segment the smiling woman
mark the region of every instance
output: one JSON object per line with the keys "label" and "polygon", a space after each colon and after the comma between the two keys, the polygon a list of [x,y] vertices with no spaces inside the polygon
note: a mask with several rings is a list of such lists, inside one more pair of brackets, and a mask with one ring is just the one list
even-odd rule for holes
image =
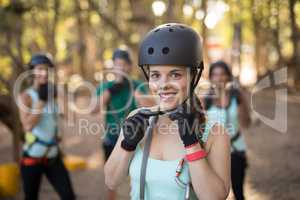
{"label": "smiling woman", "polygon": [[149,70],[149,87],[153,94],[159,96],[160,101],[159,106],[161,110],[169,110],[175,107],[183,101],[181,98],[187,96],[188,92],[188,80],[190,76],[186,67],[180,66],[182,67],[170,66],[162,66],[156,65],[158,66],[151,66]]}
{"label": "smiling woman", "polygon": [[[109,188],[116,188],[129,173],[131,180],[131,200],[148,200],[157,199],[162,200],[205,199],[209,200],[220,199],[226,199],[229,191],[230,181],[230,144],[229,137],[221,126],[215,125],[206,126],[205,120],[199,100],[195,97],[194,90],[199,80],[203,67],[201,52],[202,46],[198,34],[192,29],[185,25],[172,23],[159,26],[148,33],[140,45],[139,58],[139,64],[148,80],[151,92],[159,98],[159,103],[153,107],[137,109],[130,113],[123,125],[120,136],[111,156],[105,165],[105,181]],[[144,133],[147,127],[147,134]]]}

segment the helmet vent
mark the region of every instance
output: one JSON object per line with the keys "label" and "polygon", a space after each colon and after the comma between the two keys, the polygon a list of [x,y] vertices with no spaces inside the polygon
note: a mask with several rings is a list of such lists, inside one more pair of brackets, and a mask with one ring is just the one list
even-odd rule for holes
{"label": "helmet vent", "polygon": [[180,25],[179,27],[183,29],[186,27]]}
{"label": "helmet vent", "polygon": [[162,50],[163,55],[164,54],[168,54],[169,52],[169,48],[168,47],[164,47]]}
{"label": "helmet vent", "polygon": [[166,26],[171,26],[171,24],[167,24]]}
{"label": "helmet vent", "polygon": [[149,48],[148,49],[148,54],[152,55],[154,53],[154,49],[151,47]]}
{"label": "helmet vent", "polygon": [[169,31],[170,32],[174,32],[174,29],[170,28]]}
{"label": "helmet vent", "polygon": [[158,32],[160,29],[159,28],[154,31],[154,32]]}

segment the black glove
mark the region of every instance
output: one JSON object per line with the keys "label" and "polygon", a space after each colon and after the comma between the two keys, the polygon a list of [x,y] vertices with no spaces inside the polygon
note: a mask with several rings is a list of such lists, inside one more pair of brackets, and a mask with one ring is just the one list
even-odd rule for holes
{"label": "black glove", "polygon": [[118,94],[122,88],[125,88],[128,84],[128,80],[123,80],[120,82],[113,83],[113,85],[109,88],[108,89],[108,90],[112,96],[113,95]]}
{"label": "black glove", "polygon": [[241,88],[240,87],[238,83],[234,81],[229,83],[228,82],[228,87],[226,87],[227,92],[228,91],[230,99],[231,98],[233,97],[236,98],[238,104],[241,104],[242,100]]}
{"label": "black glove", "polygon": [[124,138],[122,142],[121,143],[121,147],[126,150],[129,151],[134,151],[136,148],[139,142],[143,139],[146,129],[149,124],[149,119],[150,115],[142,111],[149,110],[147,109],[142,110],[130,117],[125,120],[122,127]]}
{"label": "black glove", "polygon": [[[46,102],[50,99],[52,99],[56,98],[57,94],[57,90],[55,85],[50,83],[44,83],[46,84],[41,84],[38,89],[38,93],[39,99],[45,102]],[[50,98],[49,95],[54,95],[54,96]]]}
{"label": "black glove", "polygon": [[182,105],[178,106],[178,107],[175,112],[172,112],[169,116],[172,121],[177,120],[178,122],[178,126],[180,137],[185,147],[187,147],[196,143],[199,143],[200,140],[197,138],[201,135],[202,129],[200,129],[204,127],[201,127],[202,123],[201,116],[200,112],[195,110],[196,109],[190,109],[186,102]]}

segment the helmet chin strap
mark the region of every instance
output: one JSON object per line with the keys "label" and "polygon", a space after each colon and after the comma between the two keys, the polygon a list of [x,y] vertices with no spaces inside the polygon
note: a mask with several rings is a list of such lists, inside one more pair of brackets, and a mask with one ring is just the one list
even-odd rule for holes
{"label": "helmet chin strap", "polygon": [[202,61],[198,67],[197,65],[197,69],[199,69],[198,73],[193,77],[193,79],[192,84],[193,84],[191,89],[194,90],[196,87],[199,81],[203,71],[204,67],[204,65]]}
{"label": "helmet chin strap", "polygon": [[190,90],[188,96],[183,102],[181,105],[183,105],[187,100],[189,104],[190,105],[194,104],[193,103],[192,101],[194,100],[194,91],[199,81],[203,71],[204,65],[203,67],[203,62],[201,62],[199,66],[198,64],[196,71],[197,69],[197,71],[196,75],[193,76],[191,82],[189,90]]}
{"label": "helmet chin strap", "polygon": [[174,112],[177,112],[177,110],[180,105],[184,105],[185,103],[189,98],[190,97],[186,97],[184,101],[180,104],[178,105],[174,108],[161,111],[161,110],[160,106],[158,109],[159,109],[158,113],[159,115],[170,114]]}
{"label": "helmet chin strap", "polygon": [[[149,81],[149,77],[144,67],[146,66],[141,66],[142,70],[147,81]],[[146,68],[148,66],[147,64]]]}

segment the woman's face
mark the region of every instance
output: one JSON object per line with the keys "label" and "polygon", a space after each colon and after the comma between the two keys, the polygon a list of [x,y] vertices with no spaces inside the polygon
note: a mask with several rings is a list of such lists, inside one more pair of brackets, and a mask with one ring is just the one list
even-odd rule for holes
{"label": "woman's face", "polygon": [[129,74],[131,69],[131,65],[127,61],[123,59],[118,58],[114,60],[114,69],[113,67],[116,76],[116,80],[121,80],[127,77],[124,77],[124,74]]}
{"label": "woman's face", "polygon": [[149,67],[149,87],[152,94],[156,96],[159,100],[159,106],[161,110],[165,110],[174,109],[177,105],[181,103],[187,98],[189,89],[190,77],[189,68],[181,66],[166,66],[154,65]]}
{"label": "woman's face", "polygon": [[230,80],[230,77],[229,79],[228,75],[222,67],[215,67],[212,72],[211,75],[210,79],[212,83],[218,87],[219,88],[224,88],[226,85]]}
{"label": "woman's face", "polygon": [[34,75],[35,79],[34,77],[36,83],[39,84],[43,84],[48,82],[48,67],[49,69],[48,65],[43,64],[39,64],[34,67]]}

